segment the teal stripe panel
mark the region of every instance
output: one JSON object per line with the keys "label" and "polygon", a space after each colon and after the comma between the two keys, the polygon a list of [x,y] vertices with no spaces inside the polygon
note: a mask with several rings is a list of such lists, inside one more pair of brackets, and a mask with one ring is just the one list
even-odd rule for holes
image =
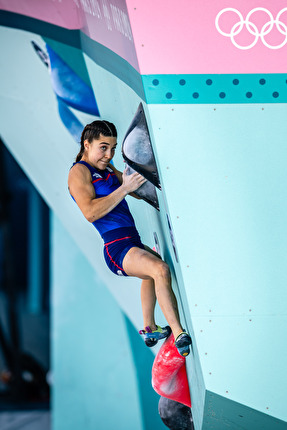
{"label": "teal stripe panel", "polygon": [[203,74],[197,75],[191,74],[175,75],[142,75],[147,104],[222,104],[245,103],[287,103],[287,74],[239,74],[235,75],[227,74]]}

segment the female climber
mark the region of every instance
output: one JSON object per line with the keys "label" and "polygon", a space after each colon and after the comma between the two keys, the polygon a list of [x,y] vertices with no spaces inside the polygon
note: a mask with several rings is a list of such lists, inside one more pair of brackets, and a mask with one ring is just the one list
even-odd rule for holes
{"label": "female climber", "polygon": [[[85,126],[81,138],[81,147],[75,162],[70,170],[68,180],[69,191],[85,217],[97,229],[104,241],[104,254],[105,260],[110,270],[117,275],[137,277],[142,279],[141,292],[141,299],[144,325],[145,329],[140,331],[144,338],[147,346],[154,346],[158,340],[168,337],[172,330],[175,340],[175,345],[181,355],[185,356],[189,354],[190,336],[183,329],[180,322],[176,298],[171,286],[171,277],[168,265],[155,253],[147,247],[143,245],[125,199],[128,194],[137,197],[134,192],[147,180],[136,172],[128,176],[125,170],[122,174],[110,163],[115,153],[117,142],[117,130],[112,122],[97,120]],[[169,326],[163,328],[155,324],[154,313],[156,298]]]}

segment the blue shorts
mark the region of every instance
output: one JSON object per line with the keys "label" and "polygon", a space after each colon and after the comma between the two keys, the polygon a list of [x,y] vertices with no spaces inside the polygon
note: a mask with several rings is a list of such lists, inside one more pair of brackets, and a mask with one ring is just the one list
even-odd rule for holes
{"label": "blue shorts", "polygon": [[123,269],[123,262],[124,258],[129,250],[134,247],[145,249],[142,243],[139,235],[137,231],[134,227],[125,227],[110,231],[104,234],[103,237],[105,243],[104,246],[104,257],[107,265],[111,271],[115,274],[119,276],[128,276]]}

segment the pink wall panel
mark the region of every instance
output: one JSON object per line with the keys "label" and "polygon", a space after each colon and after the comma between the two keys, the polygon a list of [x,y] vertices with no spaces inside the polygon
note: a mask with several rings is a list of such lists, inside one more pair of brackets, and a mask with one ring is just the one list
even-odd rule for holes
{"label": "pink wall panel", "polygon": [[78,12],[75,0],[0,0],[0,9],[24,15],[70,29],[77,29],[82,27],[82,17]]}
{"label": "pink wall panel", "polygon": [[70,29],[80,29],[90,37],[122,57],[143,74],[187,74],[280,73],[287,73],[287,5],[286,0],[250,0],[143,0],[21,0],[0,0],[0,8],[36,18]]}
{"label": "pink wall panel", "polygon": [[130,24],[125,0],[34,0],[0,0],[0,9],[28,16],[37,19],[48,22],[55,25],[69,29],[80,29],[92,39],[108,48],[130,63],[138,71],[138,65],[134,45],[132,31]]}
{"label": "pink wall panel", "polygon": [[[287,71],[287,5],[286,0],[239,0],[183,0],[179,1],[171,0],[127,0],[127,3],[141,74],[168,74],[191,73],[197,74],[210,73],[283,73]],[[225,8],[231,8],[236,10],[226,10],[219,15]],[[218,15],[218,25],[216,28],[216,19]],[[221,33],[231,34],[226,36]]]}

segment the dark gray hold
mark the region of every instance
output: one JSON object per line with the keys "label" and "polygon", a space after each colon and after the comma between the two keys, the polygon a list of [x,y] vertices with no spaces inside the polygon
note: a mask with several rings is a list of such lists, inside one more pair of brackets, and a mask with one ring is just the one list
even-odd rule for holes
{"label": "dark gray hold", "polygon": [[144,176],[148,180],[139,189],[135,191],[136,195],[143,199],[154,207],[159,211],[159,203],[155,187],[161,189],[158,172],[154,155],[147,123],[142,103],[141,102],[129,127],[122,144],[122,154],[125,161],[129,167],[128,168],[127,174],[130,174],[135,171]]}
{"label": "dark gray hold", "polygon": [[[151,182],[147,181],[140,187],[134,193],[149,203],[157,209],[159,210],[159,204],[155,187]],[[126,170],[127,175],[129,175],[135,172],[135,171],[132,167],[128,166],[127,165]]]}
{"label": "dark gray hold", "polygon": [[161,189],[158,172],[152,146],[146,119],[142,103],[140,104],[130,126],[124,138],[122,145],[122,154],[126,163],[136,171],[142,175],[155,186],[159,189]]}
{"label": "dark gray hold", "polygon": [[171,430],[194,430],[193,422],[192,418],[191,409],[187,406],[173,400],[161,396],[158,407],[160,416],[164,424]]}

